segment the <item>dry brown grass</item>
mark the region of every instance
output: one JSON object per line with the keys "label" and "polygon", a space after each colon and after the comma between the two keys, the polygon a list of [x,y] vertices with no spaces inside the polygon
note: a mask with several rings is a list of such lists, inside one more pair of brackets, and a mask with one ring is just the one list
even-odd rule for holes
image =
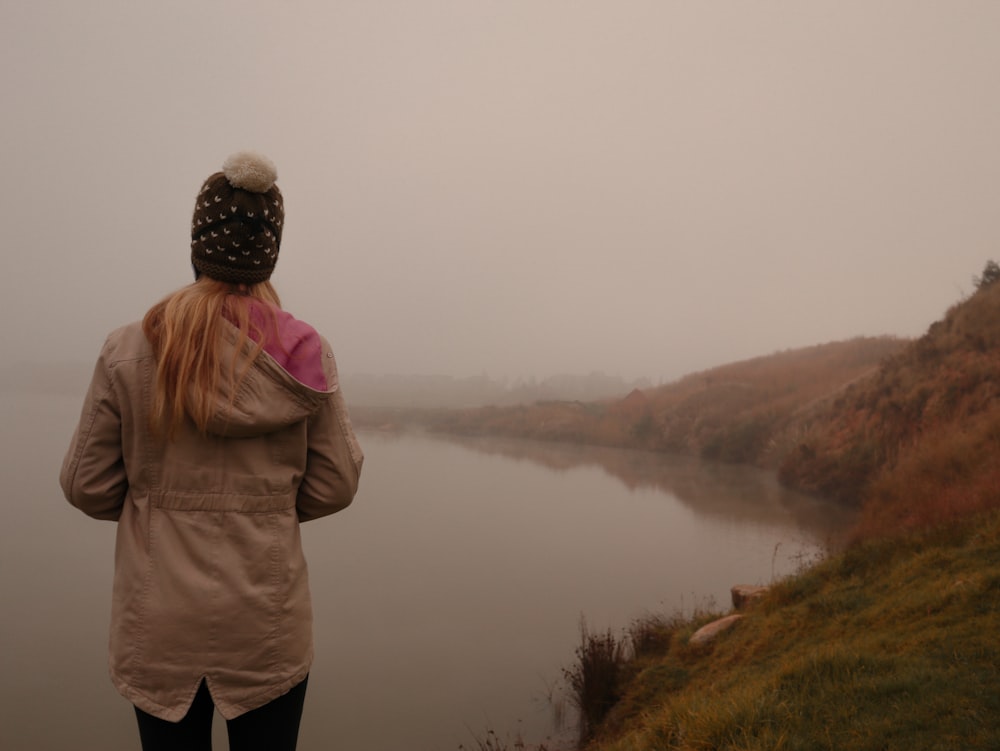
{"label": "dry brown grass", "polygon": [[642,392],[634,392],[619,400],[593,403],[553,401],[515,407],[478,409],[453,412],[434,421],[433,428],[447,432],[469,435],[494,435],[690,453],[725,461],[775,466],[801,431],[799,426],[833,394],[859,378],[874,371],[882,360],[901,349],[906,341],[883,337],[856,339],[777,353],[687,376],[674,383]]}
{"label": "dry brown grass", "polygon": [[1000,408],[995,408],[973,419],[943,426],[933,433],[921,435],[914,444],[901,451],[895,462],[881,470],[870,483],[857,533],[859,537],[884,536],[915,528],[939,525],[1000,505]]}
{"label": "dry brown grass", "polygon": [[859,533],[866,536],[888,534],[904,529],[938,523],[1000,504],[1000,285],[989,285],[953,307],[918,340],[887,360],[874,376],[853,384],[805,429],[799,445],[786,455],[780,470],[783,481],[796,487],[830,496],[865,507]]}

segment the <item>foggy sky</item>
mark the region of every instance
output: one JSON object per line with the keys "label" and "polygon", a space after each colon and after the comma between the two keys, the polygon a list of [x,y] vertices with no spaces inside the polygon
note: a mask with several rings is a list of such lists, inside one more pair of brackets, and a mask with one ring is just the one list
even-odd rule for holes
{"label": "foggy sky", "polygon": [[0,0],[0,84],[3,94],[0,200],[7,264],[1,278],[6,362],[92,361],[109,329],[140,317],[156,299],[191,281],[188,229],[199,184],[234,150],[258,149],[276,162],[288,220],[274,281],[288,309],[332,339],[343,372],[513,376],[600,371],[654,381],[777,350],[863,335],[918,335],[972,288],[971,277],[1000,252],[1000,2],[883,1],[691,2],[620,0],[444,0],[148,3],[131,0]]}

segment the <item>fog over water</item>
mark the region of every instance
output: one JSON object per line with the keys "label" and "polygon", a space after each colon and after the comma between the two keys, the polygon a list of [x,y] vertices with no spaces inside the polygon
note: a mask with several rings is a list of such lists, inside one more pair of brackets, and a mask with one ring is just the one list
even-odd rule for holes
{"label": "fog over water", "polygon": [[[94,359],[106,334],[191,278],[188,234],[195,193],[234,150],[257,149],[276,161],[288,216],[274,281],[288,309],[331,339],[344,376],[438,376],[522,384],[570,373],[657,382],[736,360],[859,335],[918,335],[972,287],[972,276],[1000,252],[1000,3],[990,0],[860,0],[679,2],[675,0],[332,0],[139,3],[126,0],[0,0],[1,212],[7,264],[0,278],[4,360],[0,364],[5,522],[0,528],[0,581],[3,585],[0,748],[120,748],[136,743],[129,710],[106,680],[105,654],[114,526],[86,520],[62,501],[56,478]],[[538,715],[536,699],[572,652],[578,615],[617,627],[647,607],[721,598],[738,579],[767,580],[812,554],[836,522],[806,499],[786,497],[770,477],[730,468],[700,469],[638,454],[572,454],[575,449],[367,436],[369,458],[356,508],[304,531],[323,631],[302,748],[455,749],[457,735]]]}
{"label": "fog over water", "polygon": [[0,4],[0,83],[4,104],[0,194],[9,267],[0,278],[0,301],[17,322],[2,333],[9,361],[91,360],[108,329],[140,316],[154,300],[190,280],[187,233],[194,195],[203,179],[235,149],[257,148],[275,159],[289,215],[276,281],[288,308],[332,339],[345,372],[543,377],[597,371],[655,382],[742,358],[859,335],[918,335],[964,292],[1000,243],[1000,96],[1000,4],[989,0],[841,0],[689,3],[651,0],[293,2],[132,3],[11,0]]}

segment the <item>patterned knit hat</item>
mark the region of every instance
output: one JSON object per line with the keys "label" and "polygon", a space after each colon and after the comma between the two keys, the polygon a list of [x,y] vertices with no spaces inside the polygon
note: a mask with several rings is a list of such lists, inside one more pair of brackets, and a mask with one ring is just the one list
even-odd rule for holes
{"label": "patterned knit hat", "polygon": [[240,152],[229,157],[223,165],[223,170],[212,175],[206,180],[197,198],[192,223],[191,261],[197,271],[217,280],[237,284],[255,284],[265,281],[271,276],[277,260],[284,217],[282,194],[275,183],[277,177],[275,165],[267,158],[251,152]]}

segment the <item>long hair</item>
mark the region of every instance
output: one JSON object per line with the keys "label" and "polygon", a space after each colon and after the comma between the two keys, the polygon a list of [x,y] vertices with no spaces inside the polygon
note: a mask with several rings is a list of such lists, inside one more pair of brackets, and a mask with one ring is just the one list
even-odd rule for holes
{"label": "long hair", "polygon": [[[171,438],[187,416],[203,434],[215,409],[218,388],[225,378],[231,387],[228,392],[235,396],[236,388],[260,354],[270,333],[250,314],[254,299],[271,304],[255,307],[273,311],[270,306],[280,307],[280,300],[272,285],[267,281],[253,285],[237,285],[218,281],[203,275],[195,282],[174,292],[150,308],[142,322],[143,331],[152,346],[157,365],[151,417],[152,428],[158,431],[165,428],[166,436]],[[223,338],[233,326],[238,332],[234,354],[229,363],[223,363]],[[273,314],[263,322],[276,328],[276,319]],[[248,340],[253,344],[248,350],[245,346]]]}

